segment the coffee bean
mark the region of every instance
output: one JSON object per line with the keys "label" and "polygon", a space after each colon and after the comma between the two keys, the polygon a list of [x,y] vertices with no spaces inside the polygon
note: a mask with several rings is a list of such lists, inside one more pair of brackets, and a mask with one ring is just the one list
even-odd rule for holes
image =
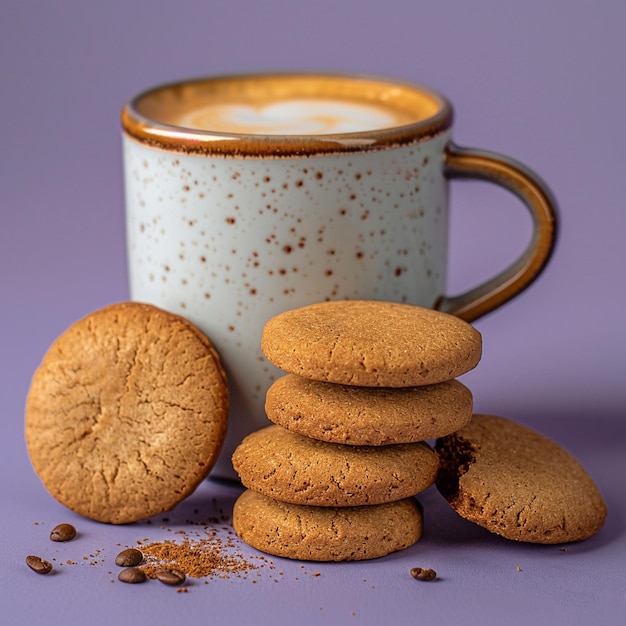
{"label": "coffee bean", "polygon": [[53,568],[51,563],[37,556],[30,555],[26,557],[26,564],[34,571],[39,574],[47,574],[52,571]]}
{"label": "coffee bean", "polygon": [[116,565],[123,567],[133,567],[139,565],[143,559],[143,555],[142,552],[134,548],[123,549],[116,557],[115,560]]}
{"label": "coffee bean", "polygon": [[175,586],[184,583],[186,579],[186,575],[182,572],[178,570],[174,569],[163,569],[155,571],[156,578],[161,582],[167,585]]}
{"label": "coffee bean", "polygon": [[433,569],[414,567],[409,571],[412,577],[418,580],[427,581],[435,579],[437,575]]}
{"label": "coffee bean", "polygon": [[71,540],[75,538],[77,533],[75,527],[67,523],[63,523],[58,525],[53,528],[50,534],[50,540],[57,542],[66,542]]}
{"label": "coffee bean", "polygon": [[122,582],[133,584],[145,582],[146,578],[146,574],[141,570],[133,567],[129,567],[120,571],[118,575],[118,579]]}

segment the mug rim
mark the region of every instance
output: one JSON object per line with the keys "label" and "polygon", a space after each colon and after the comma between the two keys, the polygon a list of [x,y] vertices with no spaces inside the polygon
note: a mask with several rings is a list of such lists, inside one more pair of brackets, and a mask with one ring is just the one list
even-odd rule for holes
{"label": "mug rim", "polygon": [[[438,92],[418,83],[366,74],[318,72],[265,72],[217,75],[180,80],[161,84],[140,92],[124,104],[121,113],[121,122],[124,133],[134,139],[151,147],[180,153],[245,157],[262,157],[309,156],[325,154],[360,152],[385,149],[416,143],[432,138],[446,131],[452,126],[453,110],[450,101]],[[147,99],[159,94],[178,93],[187,88],[197,89],[213,84],[240,81],[264,81],[277,80],[319,80],[341,82],[347,81],[364,89],[368,87],[389,90],[398,97],[403,93],[429,101],[435,108],[434,113],[409,123],[368,131],[327,134],[249,134],[203,130],[170,124],[145,114],[141,111],[142,105]]]}

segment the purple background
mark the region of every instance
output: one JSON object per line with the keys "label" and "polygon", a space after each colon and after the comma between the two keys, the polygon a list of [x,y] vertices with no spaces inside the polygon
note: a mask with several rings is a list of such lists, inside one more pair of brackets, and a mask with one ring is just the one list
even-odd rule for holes
{"label": "purple background", "polygon": [[[0,388],[2,431],[0,442],[0,564],[3,574],[0,596],[4,623],[33,623],[39,614],[53,623],[128,623],[179,623],[181,610],[192,623],[318,623],[409,623],[419,619],[448,623],[582,623],[623,624],[625,616],[625,484],[626,343],[625,320],[626,130],[626,4],[622,0],[420,1],[318,0],[314,3],[274,1],[111,2],[3,0],[0,10]],[[455,142],[500,151],[525,162],[549,182],[561,208],[560,240],[552,262],[541,279],[515,301],[476,323],[484,338],[484,357],[478,368],[463,379],[474,390],[476,410],[505,415],[543,431],[572,451],[599,483],[610,508],[607,526],[598,536],[563,553],[557,548],[511,544],[460,521],[432,489],[422,499],[428,515],[424,540],[403,553],[368,563],[306,565],[320,577],[302,575],[301,563],[275,560],[283,575],[277,583],[267,574],[255,585],[238,580],[191,586],[189,594],[177,594],[155,583],[138,587],[108,584],[110,567],[69,567],[50,579],[34,576],[23,564],[25,553],[53,551],[46,537],[54,523],[71,520],[81,529],[81,539],[60,549],[67,559],[101,548],[111,561],[118,543],[129,544],[144,536],[158,540],[158,524],[109,527],[82,520],[53,501],[32,472],[23,441],[23,406],[32,373],[52,340],[78,318],[106,304],[127,298],[119,111],[124,101],[137,91],[169,80],[214,73],[297,69],[365,72],[418,81],[444,92],[456,106]],[[522,251],[529,237],[530,223],[517,201],[485,183],[454,182],[452,188],[450,292],[459,292],[488,276]],[[184,523],[189,507],[207,508],[213,496],[227,512],[238,489],[207,483],[171,517],[170,528]],[[417,584],[407,573],[414,564],[436,568],[443,579],[435,584]]]}

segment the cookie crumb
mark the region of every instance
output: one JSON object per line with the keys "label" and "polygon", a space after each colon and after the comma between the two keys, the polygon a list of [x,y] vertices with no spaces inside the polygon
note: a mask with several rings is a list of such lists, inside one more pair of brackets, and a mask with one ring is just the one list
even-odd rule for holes
{"label": "cookie crumb", "polygon": [[521,572],[522,570],[522,569],[519,565],[517,566],[516,567],[516,571]]}

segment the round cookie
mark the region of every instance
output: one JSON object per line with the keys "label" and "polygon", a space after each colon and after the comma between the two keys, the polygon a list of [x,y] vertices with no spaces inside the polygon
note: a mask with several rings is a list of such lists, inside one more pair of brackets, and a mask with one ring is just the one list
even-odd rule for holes
{"label": "round cookie", "polygon": [[433,484],[438,470],[438,457],[424,442],[383,446],[350,446],[319,441],[294,433],[274,424],[248,435],[235,450],[232,459],[234,469],[239,475],[244,486],[270,497],[286,502],[303,505],[341,507],[379,504],[402,499],[417,494]]}
{"label": "round cookie", "polygon": [[474,415],[469,425],[460,431],[437,441],[436,448],[442,466],[436,484],[440,492],[461,516],[495,533],[512,540],[543,544],[551,544],[583,540],[598,532],[603,525],[607,511],[605,503],[595,483],[576,459],[553,441],[527,427],[501,417],[486,415]]}
{"label": "round cookie", "polygon": [[240,538],[254,548],[272,555],[294,559],[318,561],[348,561],[378,558],[413,545],[421,538],[423,522],[421,507],[415,499],[410,498],[386,504],[369,506],[340,508],[303,506],[281,502],[249,490],[242,493],[235,503],[233,513],[233,528]]}
{"label": "round cookie", "polygon": [[96,311],[73,325],[52,344],[34,375],[26,402],[25,429],[27,445],[33,467],[50,493],[65,506],[88,518],[118,524],[136,521],[170,509],[190,494],[208,474],[216,461],[226,434],[228,403],[227,383],[218,356],[207,337],[185,319],[152,306],[138,303],[119,303]]}
{"label": "round cookie", "polygon": [[405,387],[427,385],[454,379],[475,367],[480,361],[482,346],[480,333],[465,321],[448,314],[412,305],[378,301],[354,301],[323,302],[284,312],[269,320],[263,329],[261,347],[268,360],[284,371],[315,380],[350,385],[382,387]]}
{"label": "round cookie", "polygon": [[353,445],[383,445],[415,442],[444,436],[460,429],[470,421],[472,413],[472,395],[469,389],[458,381],[454,380],[426,386],[399,388],[376,388],[341,385],[311,380],[288,373],[274,382],[267,391],[265,409],[267,415],[270,420],[294,432],[316,439],[329,442]]}

